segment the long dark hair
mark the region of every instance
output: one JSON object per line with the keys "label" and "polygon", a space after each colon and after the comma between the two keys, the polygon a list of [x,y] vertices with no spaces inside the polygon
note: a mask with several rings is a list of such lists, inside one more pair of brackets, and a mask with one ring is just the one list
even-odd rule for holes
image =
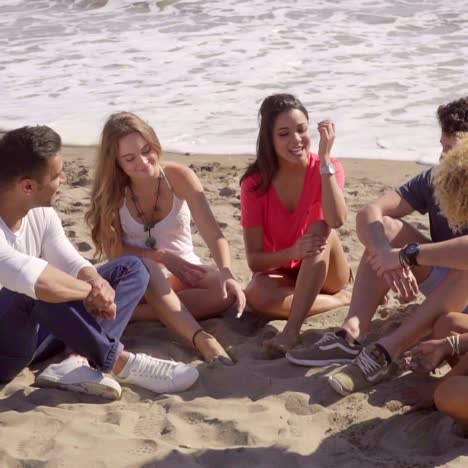
{"label": "long dark hair", "polygon": [[259,130],[256,149],[256,159],[247,169],[240,179],[240,183],[250,176],[258,173],[262,176],[262,180],[254,189],[258,194],[262,194],[266,192],[279,168],[278,157],[275,150],[273,142],[273,127],[278,116],[282,113],[297,109],[301,111],[309,121],[308,113],[301,101],[291,94],[276,94],[266,97],[262,103],[258,114]]}

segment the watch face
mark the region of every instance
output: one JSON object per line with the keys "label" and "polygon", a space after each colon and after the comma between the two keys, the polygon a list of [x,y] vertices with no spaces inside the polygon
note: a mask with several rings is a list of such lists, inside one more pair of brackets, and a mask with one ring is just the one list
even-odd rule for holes
{"label": "watch face", "polygon": [[419,250],[419,246],[415,244],[410,244],[409,246],[408,244],[406,251],[408,255],[412,255],[417,254]]}
{"label": "watch face", "polygon": [[328,164],[326,164],[321,167],[320,172],[322,174],[328,174],[332,175],[335,174],[336,170],[335,165],[332,163]]}

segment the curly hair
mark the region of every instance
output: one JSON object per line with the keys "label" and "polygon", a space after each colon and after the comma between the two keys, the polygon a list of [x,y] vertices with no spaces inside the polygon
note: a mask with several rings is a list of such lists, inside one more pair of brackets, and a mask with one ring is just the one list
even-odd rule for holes
{"label": "curly hair", "polygon": [[122,232],[119,213],[119,209],[125,194],[125,190],[131,181],[120,167],[117,160],[120,139],[132,133],[137,132],[144,138],[154,152],[161,158],[162,149],[154,129],[135,114],[128,112],[120,112],[111,115],[106,122],[102,131],[93,185],[91,191],[91,205],[84,218],[91,230],[91,236],[96,248],[96,257],[100,259],[104,257],[113,258],[122,254]]}
{"label": "curly hair", "polygon": [[445,155],[436,171],[434,179],[434,195],[443,215],[447,218],[450,228],[455,232],[459,232],[468,226],[468,137],[465,137],[450,151]]}
{"label": "curly hair", "polygon": [[437,114],[439,123],[443,132],[449,135],[468,132],[468,96],[443,105],[439,106],[437,110]]}
{"label": "curly hair", "polygon": [[305,116],[308,121],[309,119],[308,113],[301,101],[291,94],[276,94],[266,97],[261,105],[258,115],[259,127],[259,131],[257,139],[256,160],[250,165],[240,179],[240,183],[253,174],[260,173],[262,180],[258,186],[254,189],[257,193],[262,194],[266,192],[279,168],[278,157],[275,150],[273,140],[273,130],[275,122],[278,116],[284,112],[288,112],[297,109],[301,111]]}

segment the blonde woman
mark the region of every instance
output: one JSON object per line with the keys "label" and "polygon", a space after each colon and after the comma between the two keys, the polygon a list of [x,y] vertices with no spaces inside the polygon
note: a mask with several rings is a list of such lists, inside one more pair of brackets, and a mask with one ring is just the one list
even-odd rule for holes
{"label": "blonde woman", "polygon": [[[98,256],[111,258],[125,254],[137,255],[142,258],[150,272],[150,282],[145,297],[147,303],[138,305],[133,316],[133,320],[159,320],[197,349],[207,362],[218,358],[227,363],[232,363],[221,344],[198,324],[197,320],[219,315],[235,302],[238,312],[245,307],[245,297],[232,272],[229,246],[219,228],[207,201],[202,185],[194,172],[186,166],[162,160],[162,150],[154,129],[133,113],[121,112],[110,116],[103,129],[91,199],[91,206],[86,215]],[[208,247],[218,268],[203,264],[193,250],[190,226],[191,216]]]}

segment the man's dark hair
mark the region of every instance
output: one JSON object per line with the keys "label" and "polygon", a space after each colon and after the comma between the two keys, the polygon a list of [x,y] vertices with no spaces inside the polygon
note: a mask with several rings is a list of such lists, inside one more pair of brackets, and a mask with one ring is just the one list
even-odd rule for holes
{"label": "man's dark hair", "polygon": [[447,104],[439,106],[437,112],[438,118],[442,131],[448,135],[453,135],[459,132],[468,132],[468,96],[451,102]]}
{"label": "man's dark hair", "polygon": [[49,127],[45,126],[26,126],[7,132],[0,140],[0,186],[6,186],[18,179],[29,178],[40,180],[46,172],[50,158],[54,157],[61,150],[61,139],[59,135]]}

